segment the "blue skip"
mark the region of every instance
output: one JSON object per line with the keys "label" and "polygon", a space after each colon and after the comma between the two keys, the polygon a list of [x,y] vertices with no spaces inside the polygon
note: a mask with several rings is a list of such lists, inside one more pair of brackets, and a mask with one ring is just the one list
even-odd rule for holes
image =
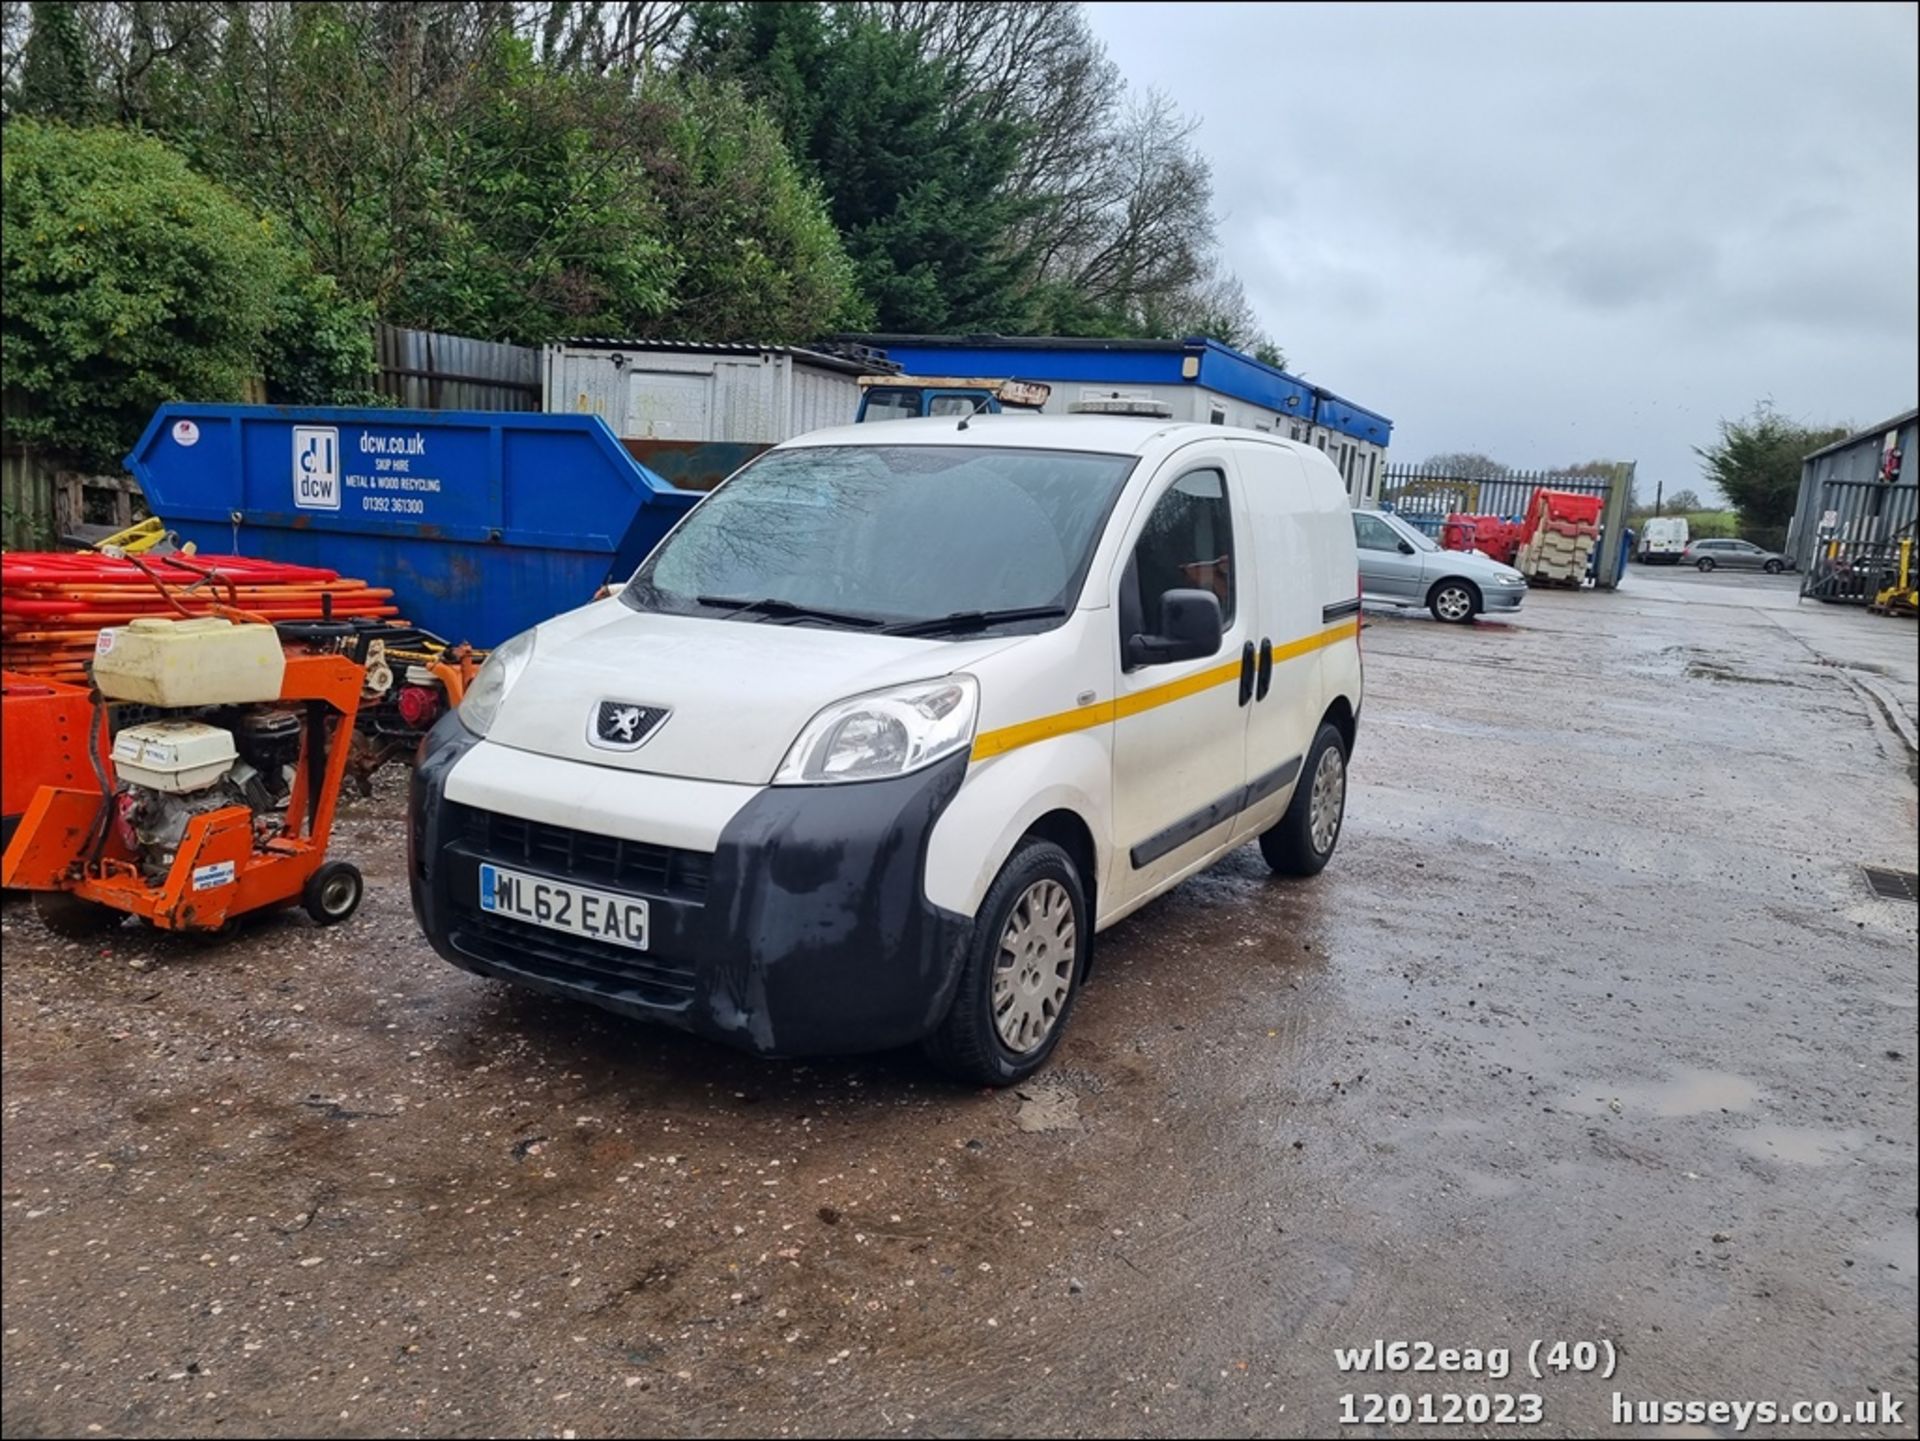
{"label": "blue skip", "polygon": [[625,578],[701,495],[677,489],[632,458],[598,415],[175,404],[160,407],[127,460],[152,510],[168,528],[206,553],[233,553],[330,568],[392,590],[404,618],[449,640],[487,647],[587,600],[609,579]]}

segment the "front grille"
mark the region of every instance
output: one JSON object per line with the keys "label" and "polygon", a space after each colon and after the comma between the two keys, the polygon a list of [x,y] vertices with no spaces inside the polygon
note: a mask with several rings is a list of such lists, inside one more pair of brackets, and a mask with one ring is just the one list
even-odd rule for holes
{"label": "front grille", "polygon": [[569,880],[604,885],[614,890],[697,903],[705,901],[713,858],[707,853],[628,840],[463,806],[454,806],[453,832],[484,857],[507,865],[517,861]]}
{"label": "front grille", "polygon": [[455,948],[470,956],[564,985],[666,1008],[683,1008],[695,991],[695,971],[691,965],[488,913],[472,906],[456,905],[450,939]]}

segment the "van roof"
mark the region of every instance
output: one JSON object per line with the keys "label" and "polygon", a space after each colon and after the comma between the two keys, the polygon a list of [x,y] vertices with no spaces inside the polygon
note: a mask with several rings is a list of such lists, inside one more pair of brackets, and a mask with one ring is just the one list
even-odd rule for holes
{"label": "van roof", "polygon": [[1262,442],[1297,450],[1312,448],[1269,433],[1244,428],[1146,417],[1095,415],[1017,415],[982,413],[969,418],[964,430],[954,417],[903,419],[843,426],[809,432],[785,443],[781,448],[845,445],[973,445],[1137,455],[1157,444],[1174,444],[1201,438],[1226,438]]}

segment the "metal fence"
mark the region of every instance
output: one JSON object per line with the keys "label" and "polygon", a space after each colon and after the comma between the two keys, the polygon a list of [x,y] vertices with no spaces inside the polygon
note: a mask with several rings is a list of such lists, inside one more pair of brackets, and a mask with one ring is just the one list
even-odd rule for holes
{"label": "metal fence", "polygon": [[1803,574],[1801,594],[1825,601],[1866,605],[1892,580],[1897,567],[1900,540],[1914,537],[1916,516],[1920,511],[1920,486],[1871,480],[1828,479],[1821,487],[1802,543],[1806,554],[1799,561]]}
{"label": "metal fence", "polygon": [[1627,463],[1613,476],[1575,475],[1551,471],[1505,471],[1496,476],[1462,476],[1423,465],[1389,465],[1383,470],[1380,504],[1438,538],[1442,523],[1449,514],[1495,515],[1512,520],[1524,520],[1534,490],[1544,489],[1596,496],[1602,499],[1602,535],[1593,572],[1596,585],[1610,589],[1620,578],[1619,538],[1632,500],[1634,467]]}
{"label": "metal fence", "polygon": [[419,409],[459,409],[500,411],[538,411],[542,408],[541,361],[539,349],[381,324],[375,326],[378,391],[403,407]]}
{"label": "metal fence", "polygon": [[1380,500],[1410,520],[1417,516],[1445,516],[1452,513],[1496,515],[1515,520],[1523,519],[1533,492],[1540,488],[1609,497],[1615,484],[1612,478],[1541,471],[1508,471],[1496,477],[1463,477],[1422,466],[1388,466],[1384,472]]}

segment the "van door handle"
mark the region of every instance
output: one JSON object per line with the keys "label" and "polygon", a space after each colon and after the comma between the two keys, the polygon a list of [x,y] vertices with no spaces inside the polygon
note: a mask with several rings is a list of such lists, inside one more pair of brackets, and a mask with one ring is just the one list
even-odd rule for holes
{"label": "van door handle", "polygon": [[1239,686],[1239,706],[1246,706],[1252,698],[1255,685],[1255,646],[1249,639],[1243,646],[1242,662]]}
{"label": "van door handle", "polygon": [[1273,666],[1273,653],[1270,639],[1262,638],[1259,654],[1256,699],[1264,700],[1270,688]]}

